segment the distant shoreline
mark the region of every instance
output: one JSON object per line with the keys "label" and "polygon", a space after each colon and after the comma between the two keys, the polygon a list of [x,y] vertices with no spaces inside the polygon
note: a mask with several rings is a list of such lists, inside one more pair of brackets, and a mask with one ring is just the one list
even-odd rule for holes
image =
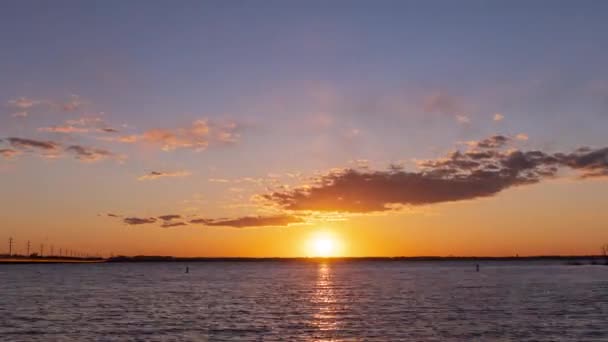
{"label": "distant shoreline", "polygon": [[376,261],[413,262],[420,262],[431,261],[435,262],[462,261],[519,261],[523,262],[540,261],[563,261],[570,265],[599,264],[608,264],[608,260],[603,256],[592,255],[588,256],[524,256],[490,257],[486,256],[478,257],[462,257],[448,256],[444,257],[436,256],[402,257],[333,257],[329,258],[309,257],[286,258],[272,257],[261,258],[249,257],[183,257],[161,256],[135,256],[131,257],[121,256],[104,259],[98,258],[72,258],[50,257],[35,258],[29,257],[0,257],[0,264],[72,264],[95,263],[139,263],[162,262],[275,262],[317,262],[321,261],[342,262],[372,262]]}

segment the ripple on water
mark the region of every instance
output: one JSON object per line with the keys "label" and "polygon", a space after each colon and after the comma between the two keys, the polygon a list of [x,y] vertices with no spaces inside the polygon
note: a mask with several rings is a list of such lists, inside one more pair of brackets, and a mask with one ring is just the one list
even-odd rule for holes
{"label": "ripple on water", "polygon": [[183,274],[184,265],[178,263],[67,265],[0,265],[0,336],[2,341],[224,341],[394,341],[401,340],[424,341],[608,341],[608,273],[603,267],[569,267],[549,264],[519,265],[504,262],[485,265],[479,274],[468,263],[364,262],[285,262],[231,263],[189,263],[190,274]]}

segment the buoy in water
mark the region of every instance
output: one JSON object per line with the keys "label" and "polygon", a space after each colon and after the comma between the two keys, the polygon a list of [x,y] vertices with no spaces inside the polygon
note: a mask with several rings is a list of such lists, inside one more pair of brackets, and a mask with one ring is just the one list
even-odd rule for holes
{"label": "buoy in water", "polygon": [[186,267],[185,273],[189,273],[189,267]]}

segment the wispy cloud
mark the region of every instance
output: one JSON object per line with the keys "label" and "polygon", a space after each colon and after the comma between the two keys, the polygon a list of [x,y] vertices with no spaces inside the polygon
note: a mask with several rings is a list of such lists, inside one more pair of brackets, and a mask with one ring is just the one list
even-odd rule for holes
{"label": "wispy cloud", "polygon": [[503,114],[499,113],[495,113],[493,117],[493,121],[500,122],[498,121],[503,121],[505,117],[504,116]]}
{"label": "wispy cloud", "polygon": [[165,228],[171,228],[183,226],[187,226],[188,224],[184,222],[173,222],[169,221],[169,222],[166,221],[160,225],[162,226],[160,227]]}
{"label": "wispy cloud", "polygon": [[67,154],[74,156],[77,159],[84,162],[94,162],[106,159],[111,159],[119,161],[125,160],[127,156],[115,154],[108,150],[78,145],[71,145],[64,148],[59,142],[44,140],[38,140],[14,137],[9,137],[6,140],[14,152],[4,152],[7,154],[11,154],[13,156],[20,154],[23,152],[33,153],[45,158],[57,158]]}
{"label": "wispy cloud", "polygon": [[30,99],[26,97],[18,97],[20,98],[13,99],[8,101],[8,105],[13,108],[24,110],[27,110],[44,102],[41,102],[43,101]]}
{"label": "wispy cloud", "polygon": [[198,224],[202,224],[208,226],[222,226],[239,228],[252,227],[285,226],[292,224],[305,222],[301,217],[289,215],[275,215],[271,216],[246,216],[234,218],[207,219],[205,218],[193,219],[189,223]]}
{"label": "wispy cloud", "polygon": [[177,214],[166,214],[168,215],[164,215],[158,216],[158,218],[165,221],[169,221],[182,218],[181,217],[181,215]]}
{"label": "wispy cloud", "polygon": [[69,112],[73,112],[78,110],[82,108],[86,103],[80,96],[76,95],[71,95],[68,99],[59,104],[61,105],[60,106],[64,111]]}
{"label": "wispy cloud", "polygon": [[189,171],[181,170],[183,171],[169,171],[171,172],[163,171],[152,171],[148,173],[137,178],[140,181],[145,181],[156,180],[160,178],[166,178],[187,177],[193,174]]}
{"label": "wispy cloud", "polygon": [[38,131],[44,132],[59,133],[85,133],[89,131],[88,129],[84,128],[74,127],[76,126],[65,125],[67,126],[58,126],[44,127],[38,128]]}
{"label": "wispy cloud", "polygon": [[134,134],[115,137],[104,137],[98,138],[101,140],[124,143],[145,143],[157,146],[164,151],[171,151],[181,149],[190,149],[196,151],[203,151],[213,144],[233,144],[238,142],[240,137],[240,128],[238,124],[234,122],[214,123],[204,119],[194,121],[189,127],[171,129],[163,128],[158,128],[147,130],[140,134]]}
{"label": "wispy cloud", "polygon": [[461,114],[457,114],[455,117],[456,121],[462,124],[466,124],[470,123],[471,120],[470,119],[467,115]]}
{"label": "wispy cloud", "polygon": [[123,219],[123,222],[128,225],[136,225],[151,224],[156,223],[157,219],[153,217],[146,218],[132,217],[127,217]]}
{"label": "wispy cloud", "polygon": [[203,119],[194,121],[190,127],[174,129],[154,129],[144,132],[142,136],[143,141],[161,146],[161,150],[168,151],[179,149],[192,149],[198,151],[206,149],[211,142],[232,143],[238,141],[237,124],[213,125],[207,120]]}
{"label": "wispy cloud", "polygon": [[4,157],[5,158],[12,158],[20,154],[21,152],[14,149],[0,149],[0,156]]}
{"label": "wispy cloud", "polygon": [[112,159],[120,161],[125,159],[126,157],[122,155],[117,155],[107,150],[77,145],[71,145],[66,148],[66,152],[70,153],[76,157],[76,159],[86,162],[95,162],[100,161],[106,159]]}
{"label": "wispy cloud", "polygon": [[77,95],[71,95],[67,100],[43,100],[33,99],[23,96],[8,101],[7,107],[18,110],[19,111],[12,114],[13,117],[27,117],[30,111],[36,108],[41,108],[49,110],[58,110],[68,112],[75,112],[83,108],[88,103]]}
{"label": "wispy cloud", "polygon": [[110,127],[101,117],[93,116],[85,116],[80,118],[67,120],[63,124],[47,127],[38,128],[38,131],[42,132],[59,133],[67,134],[74,133],[86,133],[91,132],[112,133],[116,133],[119,131]]}
{"label": "wispy cloud", "polygon": [[181,215],[175,214],[169,214],[156,217],[127,217],[122,219],[123,223],[131,225],[157,224],[161,227],[166,228],[185,226],[189,224],[193,224],[209,226],[226,227],[240,228],[255,227],[282,227],[294,224],[303,223],[306,221],[301,217],[288,214],[281,214],[262,216],[263,215],[253,216],[244,216],[233,218],[219,218],[215,219],[203,218],[196,218],[186,222]]}
{"label": "wispy cloud", "polygon": [[16,118],[24,118],[28,116],[28,112],[26,111],[19,111],[11,114],[11,117]]}
{"label": "wispy cloud", "polygon": [[7,138],[7,139],[11,146],[19,149],[28,150],[36,149],[37,150],[53,151],[58,150],[60,146],[58,143],[51,141],[43,141],[31,139],[22,138],[14,137]]}

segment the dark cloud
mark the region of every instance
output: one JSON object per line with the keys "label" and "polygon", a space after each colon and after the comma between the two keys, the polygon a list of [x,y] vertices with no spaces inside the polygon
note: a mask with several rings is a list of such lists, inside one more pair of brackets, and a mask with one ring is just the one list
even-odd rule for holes
{"label": "dark cloud", "polygon": [[[171,214],[162,216],[145,218],[135,217],[128,217],[123,219],[123,222],[129,225],[138,225],[158,223],[160,227],[167,228],[185,226],[189,224],[200,224],[208,226],[220,226],[241,228],[252,227],[271,227],[288,226],[289,224],[306,222],[301,217],[285,214],[281,214],[269,216],[246,216],[234,218],[221,218],[217,219],[199,218],[190,220],[189,222],[181,221],[183,216]],[[113,216],[109,214],[107,216]],[[115,217],[121,217],[117,215]]]}
{"label": "dark cloud", "polygon": [[566,154],[556,154],[556,158],[562,163],[574,169],[581,171],[583,178],[608,176],[608,148],[596,149],[596,150],[586,147],[577,149],[574,153]]}
{"label": "dark cloud", "polygon": [[130,225],[134,225],[151,224],[157,222],[156,218],[152,217],[148,218],[128,217],[123,219],[123,223]]}
{"label": "dark cloud", "polygon": [[59,144],[55,142],[49,141],[44,141],[14,137],[10,137],[6,139],[14,148],[27,150],[32,149],[36,149],[50,151],[59,149]]}
{"label": "dark cloud", "polygon": [[101,149],[94,148],[77,145],[72,145],[66,148],[67,153],[72,153],[78,160],[89,162],[93,162],[109,158],[118,159],[122,158],[118,156],[109,151]]}
{"label": "dark cloud", "polygon": [[62,156],[66,153],[73,155],[75,158],[84,162],[93,162],[105,159],[123,160],[125,156],[115,154],[109,151],[103,149],[74,145],[68,146],[67,148],[63,149],[61,144],[53,141],[46,141],[22,138],[14,137],[10,137],[4,140],[14,148],[12,149],[4,149],[2,155],[5,156],[13,156],[23,152],[33,152],[42,157],[49,158],[57,158]]}
{"label": "dark cloud", "polygon": [[181,215],[174,214],[171,214],[167,215],[163,215],[158,217],[158,219],[160,219],[164,221],[170,221],[176,219],[180,219],[181,217]]}
{"label": "dark cloud", "polygon": [[247,216],[235,218],[206,219],[204,218],[194,219],[190,221],[190,223],[197,224],[203,224],[209,226],[223,226],[240,228],[249,227],[281,226],[286,226],[293,223],[301,223],[305,221],[298,216],[286,215],[275,215],[273,216]]}
{"label": "dark cloud", "polygon": [[115,217],[117,218],[122,216],[116,214],[110,213],[105,214],[109,217]]}
{"label": "dark cloud", "polygon": [[152,171],[144,175],[137,178],[138,180],[143,181],[155,180],[160,178],[171,177],[171,178],[178,177],[187,177],[191,175],[191,172],[183,170],[181,171],[173,171],[169,172],[161,171]]}
{"label": "dark cloud", "polygon": [[172,222],[166,221],[160,226],[163,228],[169,228],[182,226],[186,226],[188,224],[184,222]]}
{"label": "dark cloud", "polygon": [[507,137],[502,135],[496,135],[479,141],[475,143],[475,146],[479,148],[486,149],[500,148],[505,146],[510,140],[511,139]]}
{"label": "dark cloud", "polygon": [[501,136],[494,136],[472,144],[476,149],[464,152],[457,151],[439,159],[423,161],[419,163],[420,171],[410,172],[394,168],[384,171],[377,171],[354,169],[346,169],[324,175],[311,185],[290,189],[275,191],[261,197],[287,210],[353,212],[360,213],[389,210],[397,205],[421,205],[464,200],[492,196],[503,190],[516,186],[536,183],[555,176],[561,167],[577,170],[584,178],[608,175],[608,148],[596,149],[581,149],[569,154],[538,151],[502,150],[509,138]]}
{"label": "dark cloud", "polygon": [[107,133],[118,133],[119,131],[115,129],[111,128],[101,128],[100,131]]}

